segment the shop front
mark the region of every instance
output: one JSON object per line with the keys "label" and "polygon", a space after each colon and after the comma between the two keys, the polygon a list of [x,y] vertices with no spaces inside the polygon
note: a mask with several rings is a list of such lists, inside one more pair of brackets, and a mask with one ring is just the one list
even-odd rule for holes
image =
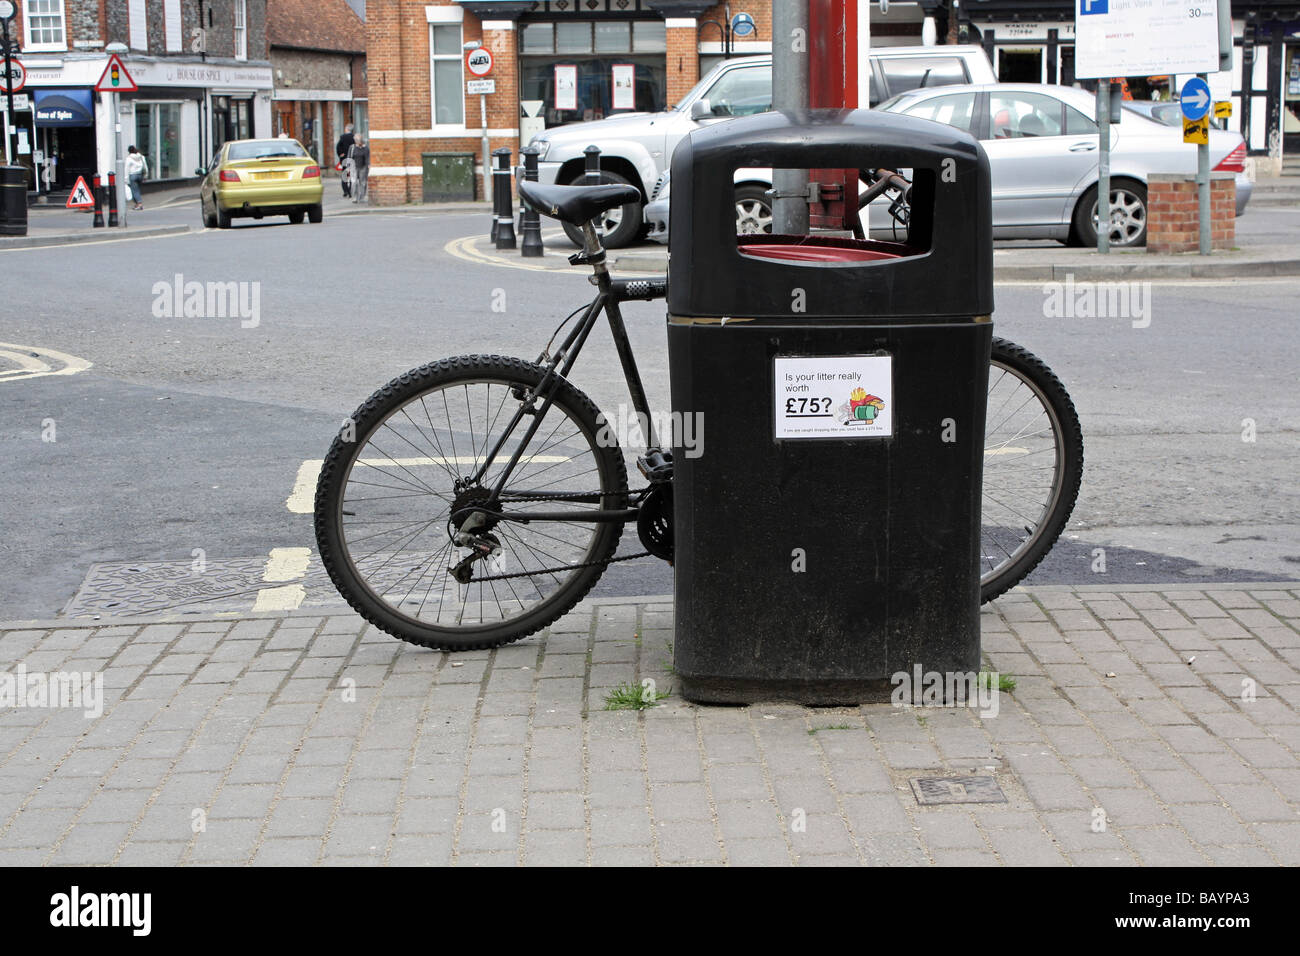
{"label": "shop front", "polygon": [[[13,126],[13,137],[1,137],[5,143],[0,148],[0,154],[8,164],[24,166],[28,170],[27,179],[29,192],[37,188],[40,171],[38,163],[42,158],[34,126],[32,95],[30,91],[13,95],[14,115],[11,120],[8,114],[8,97],[0,95],[0,114],[3,118],[0,130],[6,130]],[[10,158],[9,152],[12,147],[15,154]]]}
{"label": "shop front", "polygon": [[89,88],[47,88],[34,91],[35,112],[34,119],[38,142],[37,157],[39,161],[37,173],[39,191],[43,193],[70,191],[78,178],[84,176],[89,184],[95,172],[96,160],[94,91]]}

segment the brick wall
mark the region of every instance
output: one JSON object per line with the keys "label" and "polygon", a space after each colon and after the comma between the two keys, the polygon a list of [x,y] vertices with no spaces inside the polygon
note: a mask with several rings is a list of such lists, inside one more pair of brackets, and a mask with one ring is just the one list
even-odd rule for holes
{"label": "brick wall", "polygon": [[[1194,176],[1174,174],[1151,174],[1148,184],[1147,252],[1156,254],[1196,252],[1199,248],[1199,195]],[[1235,243],[1235,176],[1231,173],[1211,173],[1211,236],[1213,249],[1230,249]]]}
{"label": "brick wall", "polygon": [[675,103],[691,89],[699,79],[699,67],[697,27],[670,27],[666,31],[667,44],[666,77],[666,102],[670,104]]}

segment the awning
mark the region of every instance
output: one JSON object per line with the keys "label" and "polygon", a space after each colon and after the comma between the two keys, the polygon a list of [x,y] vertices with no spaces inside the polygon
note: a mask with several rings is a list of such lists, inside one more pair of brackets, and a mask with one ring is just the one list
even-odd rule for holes
{"label": "awning", "polygon": [[34,94],[35,98],[35,125],[42,128],[55,127],[89,127],[94,125],[94,112],[91,89],[67,89],[65,90],[36,90]]}

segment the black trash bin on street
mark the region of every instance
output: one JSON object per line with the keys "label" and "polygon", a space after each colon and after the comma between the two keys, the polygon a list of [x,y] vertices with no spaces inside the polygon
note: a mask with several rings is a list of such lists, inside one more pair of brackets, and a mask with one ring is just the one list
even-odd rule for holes
{"label": "black trash bin on street", "polygon": [[27,169],[22,166],[10,166],[0,165],[0,235],[13,236],[26,236],[28,232],[27,180]]}
{"label": "black trash bin on street", "polygon": [[[937,123],[870,111],[814,110],[755,115],[693,132],[673,153],[668,335],[673,413],[695,416],[696,449],[674,448],[676,688],[688,699],[706,702],[793,701],[808,704],[837,704],[889,698],[895,674],[922,672],[979,672],[979,535],[984,423],[993,308],[989,161],[973,136]],[[741,167],[908,170],[913,183],[906,242],[880,242],[824,236],[735,235],[734,171]]]}

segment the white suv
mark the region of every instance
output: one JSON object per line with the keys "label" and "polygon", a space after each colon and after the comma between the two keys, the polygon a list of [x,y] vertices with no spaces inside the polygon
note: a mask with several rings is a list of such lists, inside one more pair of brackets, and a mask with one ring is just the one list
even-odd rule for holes
{"label": "white suv", "polygon": [[[596,224],[609,248],[625,247],[643,234],[642,206],[652,197],[678,142],[698,126],[772,109],[772,63],[770,55],[733,59],[718,65],[673,107],[661,113],[624,113],[602,120],[556,127],[535,136],[530,144],[539,148],[539,180],[544,183],[568,184],[583,179],[585,148],[593,144],[601,149],[602,181],[631,184],[641,192],[643,201],[605,212]],[[906,90],[940,85],[997,82],[984,49],[971,44],[921,47],[885,47],[869,51],[870,106]],[[755,203],[766,208],[766,184],[737,182],[738,215],[754,215]],[[581,245],[580,231],[566,225],[570,238]]]}

